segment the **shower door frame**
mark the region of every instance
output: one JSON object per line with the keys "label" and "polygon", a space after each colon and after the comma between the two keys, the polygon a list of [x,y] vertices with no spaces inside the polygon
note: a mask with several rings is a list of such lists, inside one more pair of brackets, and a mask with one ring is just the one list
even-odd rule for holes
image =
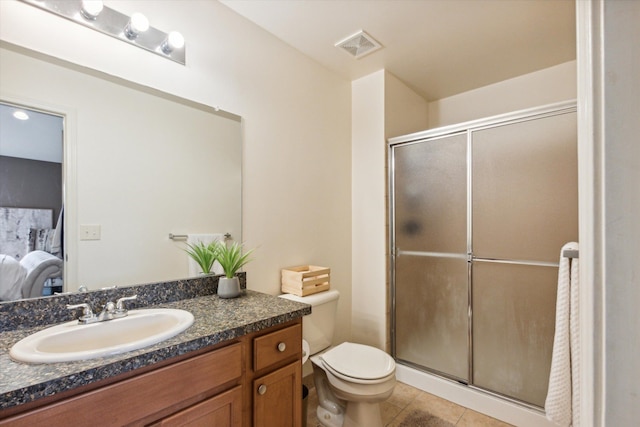
{"label": "shower door frame", "polygon": [[[390,312],[389,326],[390,330],[391,355],[399,363],[448,380],[463,384],[473,389],[523,406],[531,409],[540,410],[538,406],[512,397],[477,386],[473,385],[473,335],[472,262],[509,263],[547,267],[558,267],[558,263],[538,261],[514,260],[497,260],[474,257],[472,252],[473,210],[472,185],[473,133],[482,130],[500,127],[538,119],[577,112],[577,104],[575,100],[571,100],[494,116],[437,128],[389,139],[387,145],[387,172],[388,216],[388,273]],[[466,159],[467,174],[466,178],[467,194],[467,210],[466,214],[467,252],[468,332],[468,383],[445,373],[406,360],[398,359],[396,345],[396,271],[395,264],[397,256],[403,253],[415,255],[414,251],[398,251],[396,247],[395,212],[395,162],[394,151],[396,147],[455,135],[466,133],[467,142]]]}

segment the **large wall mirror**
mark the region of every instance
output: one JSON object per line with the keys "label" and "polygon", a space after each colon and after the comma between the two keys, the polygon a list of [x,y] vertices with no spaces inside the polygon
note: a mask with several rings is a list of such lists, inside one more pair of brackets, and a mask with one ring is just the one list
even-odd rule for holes
{"label": "large wall mirror", "polygon": [[[0,46],[0,102],[7,108],[26,108],[60,119],[63,128],[61,157],[50,181],[57,181],[54,185],[45,187],[14,174],[3,179],[0,192],[6,192],[9,179],[23,180],[10,188],[35,194],[50,193],[57,184],[58,192],[47,212],[29,197],[3,197],[0,201],[3,217],[13,221],[34,221],[25,227],[32,244],[26,252],[36,249],[64,258],[63,275],[57,283],[66,292],[76,291],[82,286],[90,290],[186,278],[190,276],[188,257],[184,251],[185,241],[180,238],[172,239],[168,235],[211,234],[216,235],[229,234],[233,240],[241,241],[242,138],[240,117],[108,76],[2,42]],[[12,163],[27,158],[6,151],[0,158]],[[34,165],[38,169],[57,161],[46,160]],[[44,225],[35,222],[43,216],[51,219]],[[34,237],[40,237],[39,246],[33,247]],[[50,244],[42,246],[48,234]],[[9,118],[3,114],[3,127]]]}

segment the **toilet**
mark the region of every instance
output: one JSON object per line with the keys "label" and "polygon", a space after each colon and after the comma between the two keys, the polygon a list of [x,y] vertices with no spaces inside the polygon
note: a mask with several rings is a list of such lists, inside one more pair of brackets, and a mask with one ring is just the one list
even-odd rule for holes
{"label": "toilet", "polygon": [[390,397],[395,386],[395,360],[383,351],[370,346],[348,342],[331,347],[335,323],[339,292],[334,289],[303,297],[289,294],[280,295],[280,297],[312,305],[312,314],[303,317],[303,362],[310,356],[318,399],[317,418],[324,427],[382,427],[379,403]]}

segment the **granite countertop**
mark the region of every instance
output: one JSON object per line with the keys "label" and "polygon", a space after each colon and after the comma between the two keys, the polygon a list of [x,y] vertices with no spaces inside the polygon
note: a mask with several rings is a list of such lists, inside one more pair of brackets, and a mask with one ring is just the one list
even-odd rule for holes
{"label": "granite countertop", "polygon": [[47,364],[29,364],[13,361],[8,354],[11,346],[21,339],[47,326],[40,326],[11,330],[0,333],[0,410],[26,403],[51,395],[95,382],[210,346],[298,318],[311,313],[311,306],[249,290],[244,290],[241,297],[233,299],[221,299],[216,295],[209,295],[158,304],[145,308],[175,308],[190,311],[194,316],[194,324],[185,331],[172,338],[145,348],[113,356],[82,361]]}

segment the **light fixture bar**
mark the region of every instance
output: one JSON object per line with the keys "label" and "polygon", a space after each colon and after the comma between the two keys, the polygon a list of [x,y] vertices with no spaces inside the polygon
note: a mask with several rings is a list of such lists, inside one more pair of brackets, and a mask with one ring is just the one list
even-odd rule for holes
{"label": "light fixture bar", "polygon": [[146,31],[139,32],[133,38],[131,32],[130,17],[115,10],[104,6],[95,17],[83,12],[83,2],[79,0],[58,1],[54,0],[19,0],[23,2],[63,17],[72,21],[146,50],[184,65],[185,61],[186,51],[183,38],[181,44],[167,48],[169,34],[150,26]]}

